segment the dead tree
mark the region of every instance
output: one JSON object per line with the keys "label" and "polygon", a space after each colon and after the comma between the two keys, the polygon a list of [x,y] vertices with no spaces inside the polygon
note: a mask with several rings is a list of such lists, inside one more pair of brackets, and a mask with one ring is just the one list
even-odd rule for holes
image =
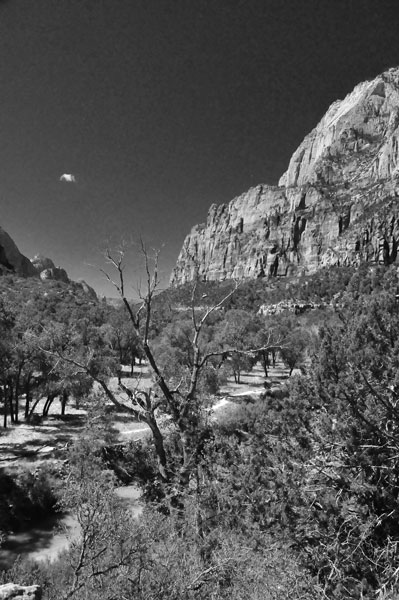
{"label": "dead tree", "polygon": [[[118,386],[123,398],[118,397],[110,388],[106,377],[100,375],[92,369],[90,353],[82,360],[59,349],[50,350],[58,359],[68,362],[76,367],[77,371],[91,376],[103,390],[107,399],[119,409],[125,410],[137,419],[146,423],[151,431],[157,460],[160,479],[174,490],[173,494],[177,497],[183,489],[187,489],[189,483],[196,480],[201,440],[201,434],[204,430],[206,414],[198,393],[198,389],[201,373],[212,358],[237,352],[254,355],[261,350],[267,351],[276,346],[276,342],[271,340],[260,348],[248,348],[240,351],[235,348],[225,348],[207,352],[201,349],[201,337],[205,326],[212,314],[219,310],[236,291],[239,284],[236,282],[232,289],[218,302],[202,310],[200,314],[196,311],[195,300],[197,285],[194,281],[191,297],[192,336],[190,340],[192,358],[187,386],[180,383],[173,388],[163,373],[156,359],[150,340],[154,301],[159,282],[158,273],[158,251],[151,258],[145,246],[141,242],[141,252],[144,260],[145,280],[144,291],[139,289],[139,301],[135,306],[126,296],[124,270],[125,264],[125,254],[122,249],[116,253],[106,252],[106,258],[116,274],[115,279],[106,271],[102,271],[118,292],[125,308],[127,317],[141,343],[145,357],[151,370],[154,380],[153,388],[146,390],[141,389],[139,384],[132,390],[119,379]],[[168,424],[172,424],[178,436],[180,456],[171,463],[180,465],[177,469],[172,467],[165,446],[165,432],[160,424],[166,414]]]}

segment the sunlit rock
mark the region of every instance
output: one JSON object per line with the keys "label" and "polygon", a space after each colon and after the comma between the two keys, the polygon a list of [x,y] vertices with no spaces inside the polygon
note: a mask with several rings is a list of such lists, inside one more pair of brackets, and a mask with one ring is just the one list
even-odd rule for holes
{"label": "sunlit rock", "polygon": [[42,596],[40,587],[36,585],[28,586],[22,586],[12,583],[7,583],[9,584],[0,585],[0,600],[41,600]]}
{"label": "sunlit rock", "polygon": [[50,258],[44,257],[40,255],[36,255],[31,261],[34,266],[39,274],[42,280],[52,280],[63,281],[64,283],[68,283],[69,279],[67,274],[65,270],[59,267],[56,267],[54,263]]}
{"label": "sunlit rock", "polygon": [[277,186],[259,185],[234,199],[228,204],[210,206],[206,223],[195,226],[185,240],[170,282],[177,286],[198,276],[204,280],[284,276],[300,271],[311,273],[324,266],[333,265],[356,265],[363,261],[385,264],[396,262],[399,239],[399,68],[388,70],[371,81],[360,83],[344,100],[334,102],[314,130],[308,134],[293,155]]}

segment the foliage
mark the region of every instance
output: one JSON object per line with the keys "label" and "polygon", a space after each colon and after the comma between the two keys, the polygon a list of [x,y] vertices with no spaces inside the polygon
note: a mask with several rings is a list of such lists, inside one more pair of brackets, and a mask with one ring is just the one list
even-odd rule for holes
{"label": "foliage", "polygon": [[[127,412],[149,424],[153,441],[116,446],[102,403],[90,398],[95,409],[79,442],[70,449],[70,470],[62,506],[78,515],[83,535],[58,562],[45,568],[19,565],[7,576],[18,577],[21,583],[43,583],[48,598],[124,598],[310,598],[368,599],[394,596],[399,593],[398,557],[399,425],[399,308],[396,297],[399,287],[397,269],[362,266],[359,271],[330,269],[288,282],[253,282],[227,297],[232,285],[203,284],[156,297],[152,278],[139,306],[128,301],[121,287],[126,314],[105,307],[78,303],[59,285],[51,289],[50,299],[37,298],[46,321],[21,292],[29,308],[26,321],[9,300],[18,297],[15,290],[0,303],[2,402],[15,405],[15,390],[29,383],[32,398],[44,393],[86,393],[94,379],[118,408],[118,400],[108,386],[109,375],[117,374],[122,360],[131,361],[144,353],[154,373],[151,387],[129,391],[120,377],[119,390],[125,393]],[[238,381],[243,369],[248,370],[260,359],[266,372],[277,351],[291,371],[301,366],[301,373],[290,378],[288,395],[267,393],[255,403],[240,406],[221,422],[209,418],[206,408],[211,394],[217,391],[221,373],[229,367]],[[147,504],[139,521],[132,520],[114,494],[115,481],[110,469],[141,484]],[[301,315],[284,314],[265,319],[256,314],[259,303],[276,302],[288,295],[296,299],[329,302],[331,307]],[[46,486],[28,478],[20,483],[34,505],[47,504]]]}
{"label": "foliage", "polygon": [[7,425],[8,418],[15,424],[21,420],[20,405],[23,401],[23,418],[29,422],[40,398],[47,397],[43,412],[45,417],[54,398],[60,397],[63,413],[70,397],[80,398],[87,395],[93,381],[85,372],[77,370],[75,366],[61,362],[48,351],[55,347],[69,347],[81,355],[90,355],[93,370],[101,371],[106,368],[114,372],[118,369],[116,362],[117,351],[110,338],[115,310],[88,297],[81,289],[58,282],[38,282],[34,278],[23,279],[12,276],[0,278],[0,331],[1,335],[0,356],[0,404],[3,414],[3,426]]}
{"label": "foliage", "polygon": [[56,511],[59,487],[54,473],[43,467],[32,472],[27,470],[19,469],[16,474],[0,471],[0,531],[18,531],[22,529]]}
{"label": "foliage", "polygon": [[343,296],[339,309],[340,317],[333,327],[322,327],[309,375],[292,379],[289,398],[266,398],[254,408],[249,407],[224,429],[224,435],[210,448],[214,473],[216,504],[233,526],[248,527],[248,523],[290,542],[300,554],[304,563],[318,578],[326,597],[353,598],[372,598],[377,594],[394,594],[398,592],[397,549],[399,541],[397,497],[399,486],[397,467],[399,422],[397,414],[399,337],[399,312],[396,299],[397,273],[387,270],[374,291],[370,286],[367,294]]}
{"label": "foliage", "polygon": [[[18,563],[2,577],[3,581],[16,580],[24,584],[39,583],[43,588],[45,597],[49,600],[85,598],[89,600],[131,598],[146,600],[150,598],[171,599],[204,600],[208,598],[233,599],[237,600],[244,597],[266,600],[277,598],[310,600],[316,598],[311,579],[302,570],[288,547],[267,538],[262,542],[242,533],[217,526],[204,536],[198,536],[197,508],[189,499],[186,513],[164,515],[148,506],[137,522],[122,506],[114,492],[113,483],[108,474],[99,470],[96,460],[91,469],[73,469],[65,489],[64,506],[76,514],[81,526],[81,536],[72,542],[71,547],[53,564],[37,565]],[[80,457],[89,467],[91,458]]]}

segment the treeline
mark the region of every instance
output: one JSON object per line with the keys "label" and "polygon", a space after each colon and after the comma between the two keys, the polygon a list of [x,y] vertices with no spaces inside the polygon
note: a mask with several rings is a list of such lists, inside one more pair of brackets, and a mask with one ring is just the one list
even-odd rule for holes
{"label": "treeline", "polygon": [[[0,409],[2,413],[2,424],[5,428],[8,422],[18,423],[22,420],[30,422],[41,399],[45,399],[42,409],[42,416],[46,416],[55,398],[60,399],[60,413],[64,414],[67,403],[72,397],[78,400],[87,397],[93,382],[90,371],[103,373],[106,377],[118,371],[120,363],[133,365],[135,357],[140,355],[136,338],[129,329],[121,312],[103,302],[97,302],[91,299],[80,289],[58,282],[48,282],[44,284],[33,279],[24,279],[9,275],[0,278]],[[60,358],[61,350],[76,359],[83,358],[89,370],[80,369],[75,365]]]}
{"label": "treeline", "polygon": [[[275,304],[285,300],[294,299],[302,302],[329,303],[348,286],[352,279],[356,280],[356,273],[361,277],[362,273],[370,271],[370,265],[364,264],[360,268],[350,267],[325,267],[310,275],[301,275],[289,278],[282,277],[273,279],[263,278],[242,281],[236,292],[226,304],[226,309],[235,308],[257,312],[262,304]],[[223,282],[199,282],[198,289],[201,293],[203,305],[210,305],[219,301],[227,291],[234,288],[234,282],[227,280]],[[170,288],[160,294],[156,299],[156,303],[173,306],[179,304],[183,306],[190,306],[192,290],[192,285],[188,283],[176,288]],[[386,268],[382,266],[371,267],[375,274],[371,279],[378,279],[380,273]]]}
{"label": "treeline", "polygon": [[[9,423],[29,422],[39,416],[46,417],[55,400],[59,403],[59,412],[63,415],[71,398],[77,401],[88,398],[94,382],[110,395],[107,383],[111,376],[122,377],[121,365],[125,366],[124,374],[133,374],[135,363],[145,358],[141,333],[145,324],[146,308],[140,315],[141,321],[136,332],[123,306],[116,307],[90,299],[79,289],[74,289],[60,282],[41,283],[35,280],[6,276],[0,279],[0,410],[2,414],[1,424],[4,428]],[[215,393],[228,374],[232,373],[239,384],[242,371],[249,370],[260,360],[267,376],[269,366],[279,351],[290,370],[302,364],[306,356],[308,333],[297,320],[284,315],[272,321],[257,314],[254,306],[249,310],[240,299],[234,304],[231,299],[242,291],[238,288],[207,320],[202,332],[201,351],[215,353],[201,373],[201,380],[208,392]],[[192,306],[196,307],[197,315],[203,314],[209,306],[215,306],[232,289],[229,285],[221,287],[217,293],[205,293],[202,286],[198,286],[195,296],[184,304],[176,297],[162,294],[153,298],[151,309],[151,325],[148,335],[157,363],[165,376],[176,381],[189,377],[194,357],[191,345],[192,331]],[[269,346],[262,351],[248,352],[263,346]],[[232,348],[239,352],[229,352]]]}

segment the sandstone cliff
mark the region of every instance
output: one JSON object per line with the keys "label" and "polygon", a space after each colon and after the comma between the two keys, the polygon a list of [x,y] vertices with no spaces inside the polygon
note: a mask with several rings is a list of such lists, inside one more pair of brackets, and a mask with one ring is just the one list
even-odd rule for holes
{"label": "sandstone cliff", "polygon": [[228,204],[212,205],[205,224],[195,226],[185,240],[170,281],[175,286],[193,279],[196,273],[204,280],[285,275],[303,270],[310,273],[325,265],[354,265],[363,260],[388,264],[396,261],[399,241],[399,68],[388,70],[371,81],[360,83],[344,100],[334,102],[314,130],[308,134],[293,155],[277,186],[260,185],[234,199]]}

